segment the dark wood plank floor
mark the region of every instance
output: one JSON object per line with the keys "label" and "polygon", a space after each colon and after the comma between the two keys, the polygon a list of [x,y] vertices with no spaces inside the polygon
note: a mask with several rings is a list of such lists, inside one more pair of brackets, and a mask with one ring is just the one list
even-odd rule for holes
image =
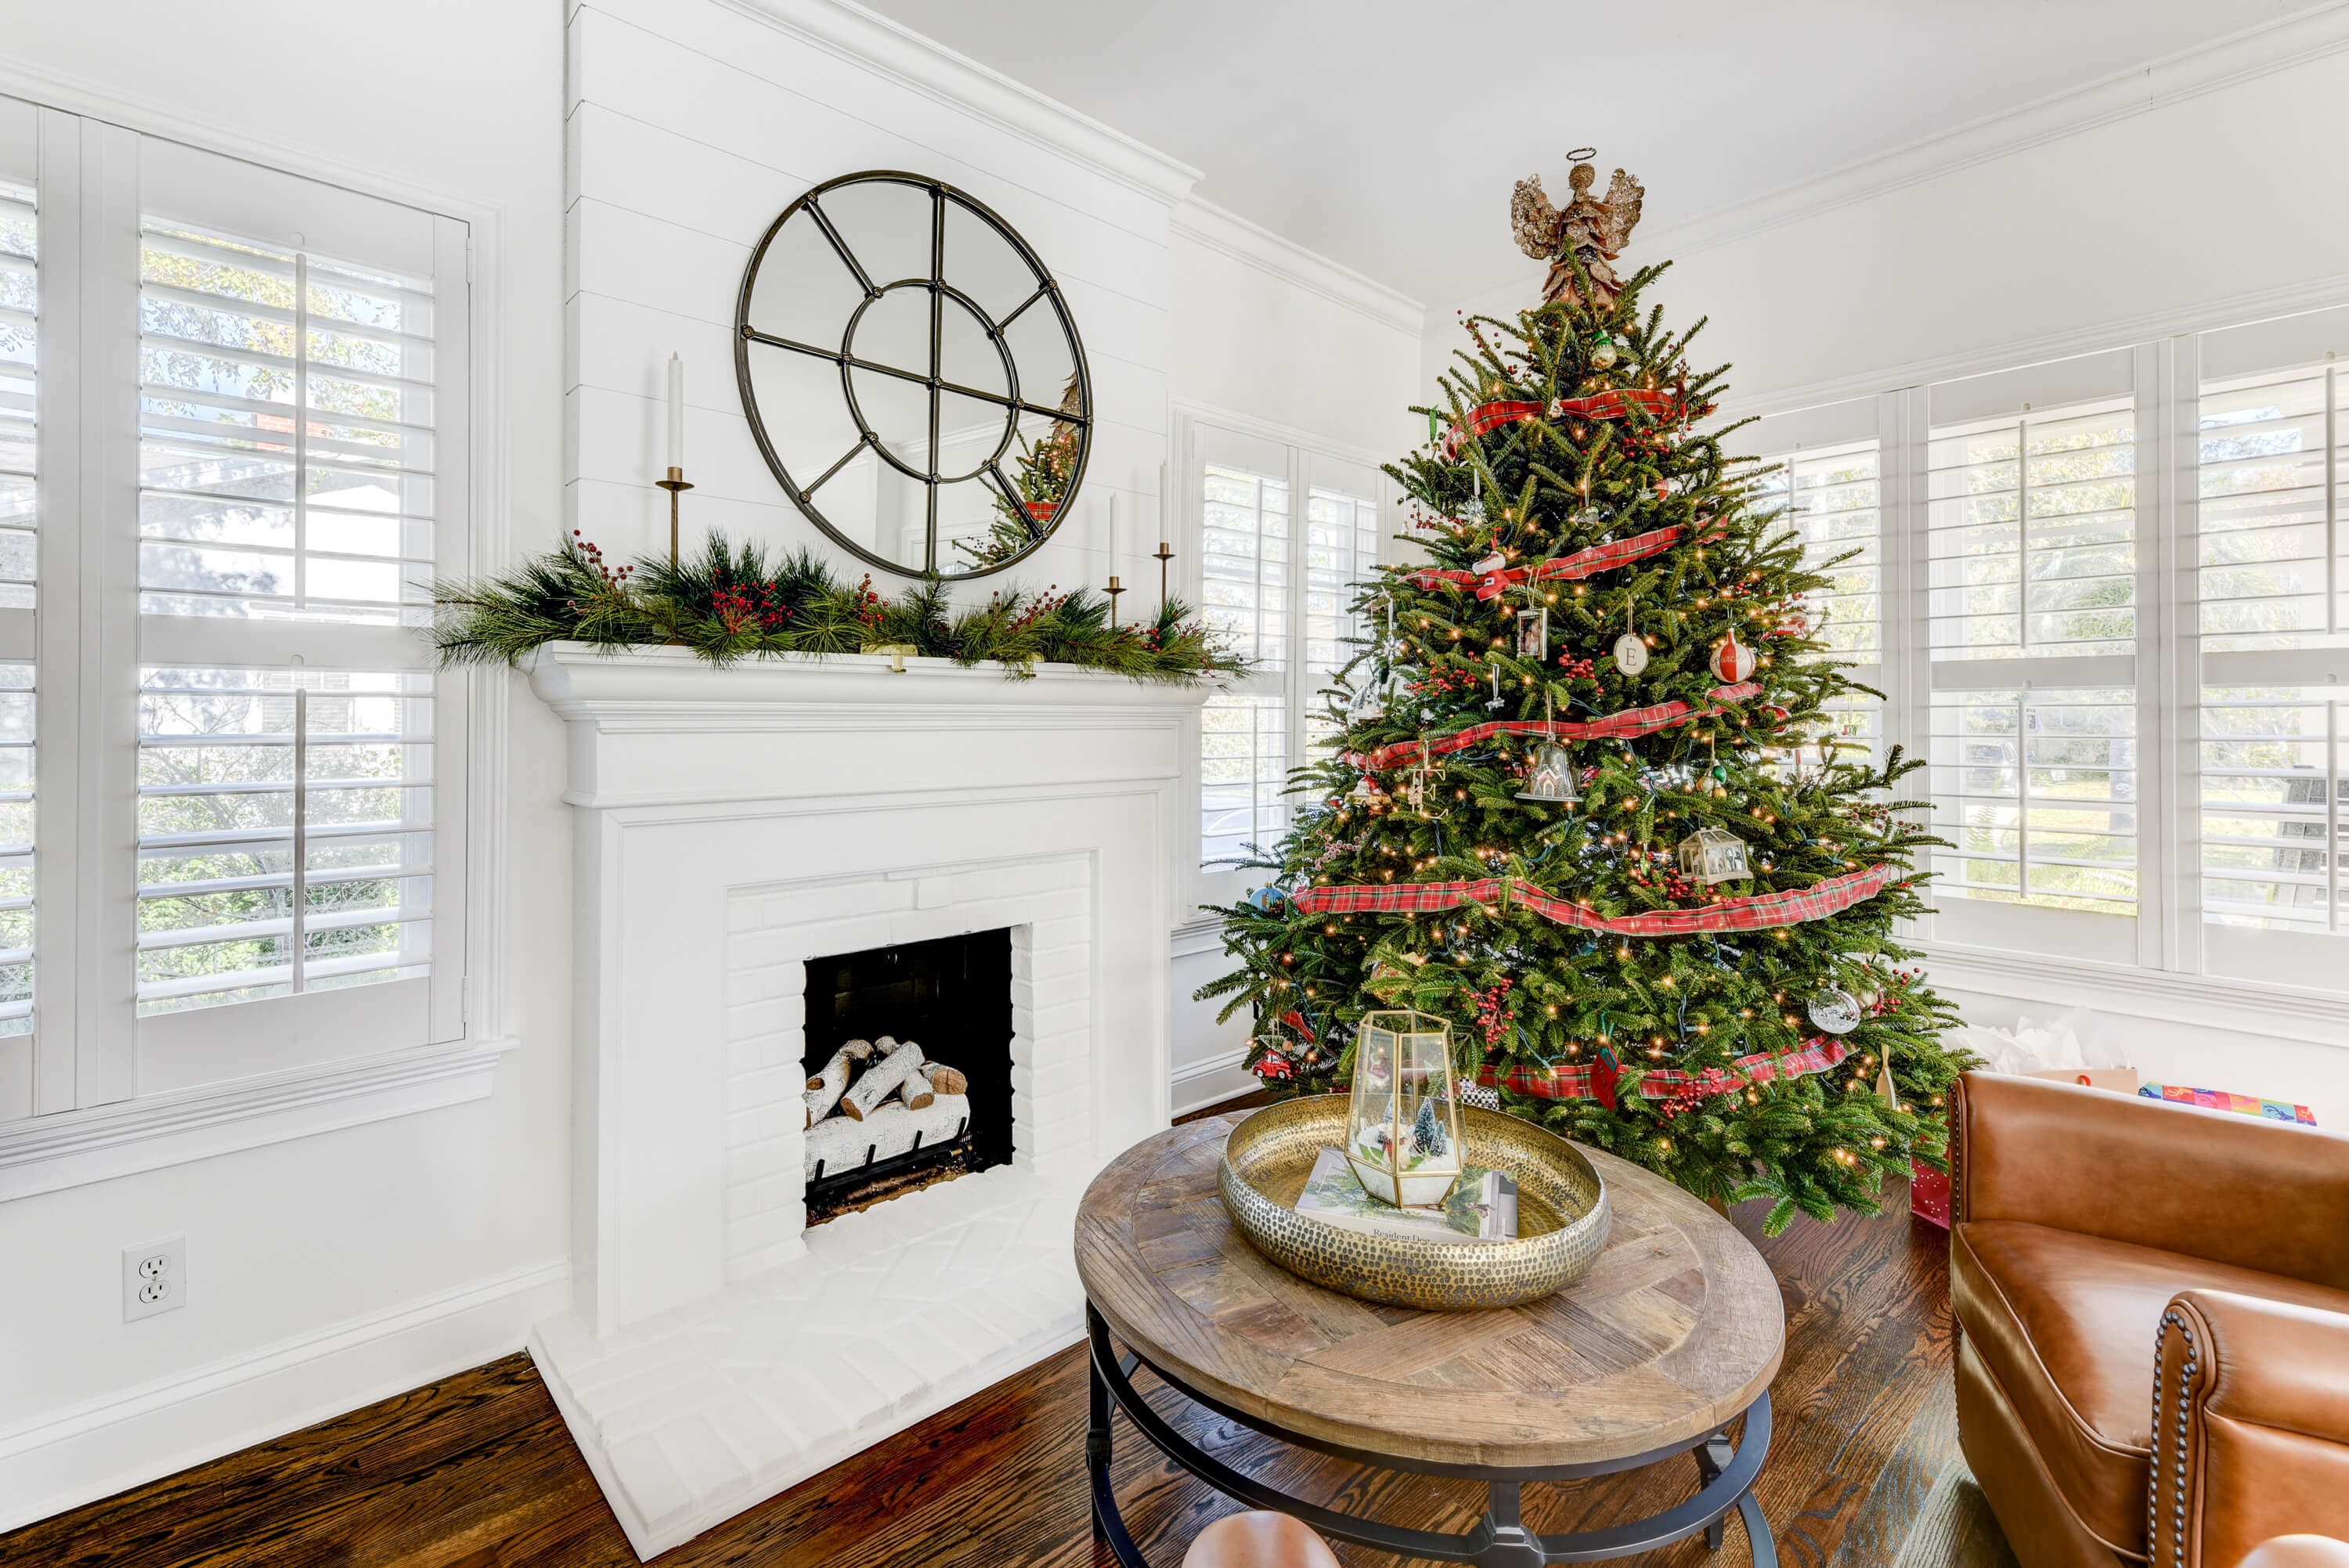
{"label": "dark wood plank floor", "polygon": [[[0,1563],[25,1568],[625,1568],[636,1561],[526,1357],[517,1355],[0,1538]],[[1789,1568],[1885,1568],[1904,1532],[1920,1441],[1938,1441],[1952,1349],[1945,1233],[1907,1217],[1904,1193],[1892,1191],[1886,1216],[1822,1226],[1801,1221],[1778,1238],[1759,1237],[1760,1204],[1735,1215],[1780,1277],[1789,1322],[1786,1360],[1773,1392],[1778,1427],[1758,1492]],[[1087,1384],[1081,1347],[1059,1354],[660,1557],[660,1568],[1078,1568],[1109,1562],[1092,1543],[1081,1462]],[[1363,1473],[1279,1445],[1181,1403],[1162,1388],[1160,1407],[1223,1458],[1304,1496],[1423,1527],[1464,1529],[1482,1504],[1469,1483]],[[1127,1518],[1154,1564],[1172,1568],[1198,1528],[1235,1506],[1173,1468],[1121,1420],[1115,1475]],[[1653,1511],[1694,1491],[1694,1464],[1678,1463],[1600,1480],[1526,1489],[1528,1521],[1546,1530],[1586,1528]],[[1741,1529],[1716,1557],[1693,1540],[1639,1560],[1649,1566],[1750,1563]],[[1384,1568],[1399,1560],[1349,1546],[1340,1555],[1357,1568]]]}

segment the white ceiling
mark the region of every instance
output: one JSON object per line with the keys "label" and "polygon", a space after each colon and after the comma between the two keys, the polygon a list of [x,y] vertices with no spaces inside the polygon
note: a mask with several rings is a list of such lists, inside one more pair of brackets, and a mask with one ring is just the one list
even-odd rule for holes
{"label": "white ceiling", "polygon": [[864,0],[885,16],[1206,171],[1196,194],[1425,303],[1442,303],[1513,278],[1528,266],[1508,238],[1507,204],[1513,181],[1535,171],[1562,198],[1569,148],[1598,146],[1601,187],[1619,161],[1648,186],[1644,227],[1652,232],[2329,0]]}

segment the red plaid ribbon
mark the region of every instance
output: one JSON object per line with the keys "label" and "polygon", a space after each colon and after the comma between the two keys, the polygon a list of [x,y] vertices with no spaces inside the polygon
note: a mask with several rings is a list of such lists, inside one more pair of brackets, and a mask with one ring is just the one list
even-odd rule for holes
{"label": "red plaid ribbon", "polygon": [[1423,745],[1432,757],[1466,748],[1494,736],[1503,734],[1538,735],[1570,740],[1630,738],[1650,734],[1686,720],[1723,713],[1726,705],[1744,701],[1761,694],[1761,684],[1748,681],[1713,689],[1713,705],[1701,708],[1682,699],[1620,712],[1590,720],[1488,720],[1429,743],[1417,740],[1395,742],[1354,761],[1373,771],[1417,756]]}
{"label": "red plaid ribbon", "polygon": [[1889,862],[1826,879],[1811,886],[1721,901],[1696,909],[1660,911],[1616,918],[1546,892],[1522,879],[1498,877],[1463,882],[1330,885],[1303,889],[1291,897],[1296,909],[1306,913],[1378,912],[1434,913],[1470,903],[1516,903],[1563,925],[1619,936],[1667,937],[1708,933],[1772,929],[1826,918],[1870,898],[1909,872],[1902,865]]}
{"label": "red plaid ribbon", "polygon": [[1438,449],[1446,460],[1454,456],[1465,439],[1546,414],[1550,418],[1577,417],[1598,418],[1622,418],[1635,406],[1658,421],[1677,418],[1682,409],[1671,393],[1651,389],[1609,389],[1589,396],[1553,400],[1548,405],[1529,401],[1497,401],[1483,404],[1471,410],[1466,426],[1454,425],[1445,434]]}
{"label": "red plaid ribbon", "polygon": [[[1579,580],[1661,552],[1675,544],[1685,531],[1682,525],[1673,525],[1624,540],[1608,542],[1523,567],[1511,567],[1484,573],[1451,569],[1428,569],[1410,573],[1406,581],[1430,591],[1443,584],[1475,588],[1478,600],[1492,600],[1516,583]],[[1709,541],[1725,531],[1725,523],[1713,519],[1699,537]]]}
{"label": "red plaid ribbon", "polygon": [[[1692,1087],[1709,1096],[1733,1092],[1749,1085],[1806,1076],[1826,1070],[1847,1057],[1848,1048],[1839,1041],[1819,1037],[1794,1054],[1757,1053],[1734,1059],[1732,1072],[1712,1068],[1698,1075],[1673,1068],[1651,1069],[1640,1079],[1640,1094],[1647,1099],[1667,1099]],[[1487,1087],[1505,1088],[1529,1097],[1554,1099],[1600,1098],[1596,1063],[1543,1068],[1518,1066],[1498,1070],[1488,1064],[1478,1070],[1477,1080]]]}

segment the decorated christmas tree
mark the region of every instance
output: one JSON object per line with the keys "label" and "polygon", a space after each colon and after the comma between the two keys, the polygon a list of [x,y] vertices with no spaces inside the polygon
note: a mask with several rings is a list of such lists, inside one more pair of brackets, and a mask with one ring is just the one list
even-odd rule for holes
{"label": "decorated christmas tree", "polygon": [[1452,1020],[1460,1073],[1495,1091],[1502,1109],[1655,1170],[1711,1202],[1774,1197],[1769,1223],[1873,1208],[1884,1175],[1943,1161],[1946,1091],[1965,1060],[1936,1039],[1954,1014],[1906,970],[1891,926],[1921,909],[1910,858],[1920,845],[1898,785],[1919,763],[1836,744],[1834,712],[1864,693],[1839,672],[1805,605],[1830,579],[1763,489],[1759,465],[1726,455],[1727,430],[1708,428],[1724,373],[1690,366],[1690,338],[1640,304],[1659,266],[1621,280],[1611,266],[1638,216],[1640,189],[1619,170],[1603,203],[1581,164],[1563,211],[1531,180],[1519,186],[1513,215],[1521,245],[1552,263],[1545,301],[1510,320],[1474,317],[1430,419],[1430,444],[1387,470],[1406,490],[1428,565],[1385,567],[1354,604],[1369,634],[1328,699],[1333,742],[1291,777],[1292,827],[1260,860],[1268,885],[1225,913],[1226,947],[1245,966],[1202,991],[1256,1018],[1249,1068],[1281,1091],[1324,1092],[1350,1081],[1351,1031],[1366,1010],[1404,1006]]}

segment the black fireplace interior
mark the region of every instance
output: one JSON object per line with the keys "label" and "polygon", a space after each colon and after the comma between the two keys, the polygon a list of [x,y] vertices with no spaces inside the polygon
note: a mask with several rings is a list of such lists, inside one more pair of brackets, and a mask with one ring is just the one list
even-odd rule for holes
{"label": "black fireplace interior", "polygon": [[966,1172],[1008,1164],[1012,1159],[1010,931],[996,930],[812,959],[807,964],[804,1069],[812,1076],[845,1041],[885,1036],[918,1042],[928,1059],[959,1069],[968,1078],[971,1123],[966,1141],[889,1162],[889,1170],[828,1171],[808,1184],[808,1222],[814,1223],[893,1191],[910,1188],[938,1165],[957,1162]]}

